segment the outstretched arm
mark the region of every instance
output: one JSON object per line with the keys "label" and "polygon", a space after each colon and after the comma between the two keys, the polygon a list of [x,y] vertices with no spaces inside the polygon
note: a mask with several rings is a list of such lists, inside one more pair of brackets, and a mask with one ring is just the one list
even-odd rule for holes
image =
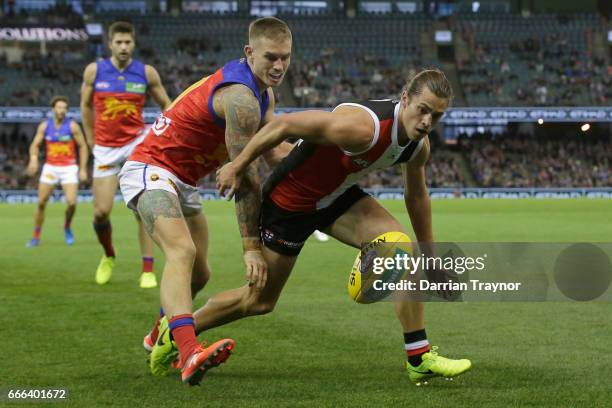
{"label": "outstretched arm", "polygon": [[[281,142],[279,145],[261,154],[265,161],[269,167],[274,167],[279,163],[290,153],[294,146],[290,143],[286,142]],[[272,88],[268,88],[269,101],[269,105],[262,122],[264,126],[274,120],[276,117],[274,113],[275,107],[275,97]]]}
{"label": "outstretched arm", "polygon": [[235,190],[240,184],[238,177],[250,163],[260,155],[279,145],[286,138],[292,137],[319,144],[335,145],[347,151],[362,151],[368,148],[374,134],[374,122],[366,111],[360,108],[345,108],[333,112],[317,111],[306,111],[282,115],[264,126],[252,139],[239,155],[217,172],[217,186],[222,195],[228,189],[228,199],[232,196]]}
{"label": "outstretched arm", "polygon": [[372,120],[366,112],[328,112],[311,110],[283,115],[270,122],[257,133],[243,151],[233,162],[235,168],[238,173],[258,156],[276,146],[289,137],[293,137],[319,144],[336,145],[347,150],[363,150],[371,141],[374,126]]}

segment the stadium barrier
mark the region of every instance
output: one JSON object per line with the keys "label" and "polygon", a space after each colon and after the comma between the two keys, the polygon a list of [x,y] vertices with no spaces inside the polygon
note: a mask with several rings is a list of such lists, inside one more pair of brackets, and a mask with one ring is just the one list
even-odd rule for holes
{"label": "stadium barrier", "polygon": [[[521,199],[526,198],[537,199],[598,198],[612,199],[612,188],[430,188],[429,192],[432,199],[453,199],[457,198],[472,199],[476,198],[489,199]],[[37,190],[0,190],[0,203],[14,204],[37,203]],[[376,188],[365,190],[377,199],[403,200],[403,188]],[[200,189],[202,200],[217,200],[222,199],[215,189]],[[92,190],[80,190],[78,196],[78,202],[89,202],[93,200]],[[60,202],[64,200],[62,191],[58,189],[54,191],[49,202]],[[117,194],[114,201],[122,201],[121,195]]]}
{"label": "stadium barrier", "polygon": [[[568,123],[579,122],[612,122],[612,107],[552,107],[548,108],[536,107],[510,107],[508,108],[449,108],[447,112],[442,119],[442,122],[448,125],[502,125],[512,122],[535,122],[541,119],[546,122],[564,122]],[[37,123],[52,116],[49,107],[0,107],[0,123]],[[160,112],[157,108],[144,108],[143,116],[146,123],[153,123]],[[80,112],[78,107],[71,107],[67,116],[80,122]],[[278,108],[276,113],[283,113],[304,110],[304,108]]]}

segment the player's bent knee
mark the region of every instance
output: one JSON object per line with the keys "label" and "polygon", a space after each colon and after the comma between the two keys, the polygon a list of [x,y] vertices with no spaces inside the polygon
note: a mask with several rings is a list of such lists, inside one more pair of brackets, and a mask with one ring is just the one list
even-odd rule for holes
{"label": "player's bent knee", "polygon": [[94,210],[94,219],[96,223],[107,221],[110,215],[110,211],[106,209],[97,207],[95,207]]}
{"label": "player's bent knee", "polygon": [[194,294],[198,292],[205,287],[205,286],[209,279],[209,273],[207,270],[204,272],[198,272],[194,271],[192,275],[191,289]]}
{"label": "player's bent knee", "polygon": [[174,262],[184,262],[188,263],[193,264],[196,256],[196,248],[193,242],[185,240],[172,243],[172,246],[168,247],[165,249],[167,261]]}
{"label": "player's bent knee", "polygon": [[246,315],[250,316],[261,315],[267,314],[272,312],[275,308],[276,302],[266,301],[256,301],[254,302],[249,302],[246,309]]}

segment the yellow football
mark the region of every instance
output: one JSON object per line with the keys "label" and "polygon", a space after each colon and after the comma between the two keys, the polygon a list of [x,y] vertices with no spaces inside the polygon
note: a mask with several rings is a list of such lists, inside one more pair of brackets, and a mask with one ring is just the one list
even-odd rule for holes
{"label": "yellow football", "polygon": [[[379,301],[388,296],[390,292],[389,290],[380,290],[374,287],[374,282],[380,280],[385,283],[398,282],[404,274],[406,270],[399,268],[381,268],[380,265],[388,258],[393,258],[397,255],[407,254],[411,256],[414,252],[410,238],[402,232],[393,231],[382,234],[369,243],[365,244],[357,256],[350,273],[348,284],[348,292],[350,297],[355,301],[359,303],[371,303]],[[375,273],[375,264],[380,269],[385,269],[381,272]]]}

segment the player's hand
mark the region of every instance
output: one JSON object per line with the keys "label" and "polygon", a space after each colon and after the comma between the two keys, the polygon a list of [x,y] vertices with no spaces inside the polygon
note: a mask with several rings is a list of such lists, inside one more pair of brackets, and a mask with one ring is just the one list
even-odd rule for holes
{"label": "player's hand", "polygon": [[38,168],[38,162],[36,161],[30,161],[27,167],[27,174],[28,176],[32,177],[37,174]]}
{"label": "player's hand", "polygon": [[87,170],[85,169],[80,169],[79,172],[79,178],[80,182],[85,183],[86,183],[88,179]]}
{"label": "player's hand", "polygon": [[216,187],[218,191],[221,196],[225,196],[228,201],[234,197],[236,191],[239,187],[240,183],[240,178],[237,173],[234,167],[232,162],[229,162],[216,171]]}
{"label": "player's hand", "polygon": [[244,260],[246,268],[246,278],[249,283],[249,286],[253,286],[257,289],[264,289],[267,279],[267,265],[260,250],[249,250],[244,253]]}

